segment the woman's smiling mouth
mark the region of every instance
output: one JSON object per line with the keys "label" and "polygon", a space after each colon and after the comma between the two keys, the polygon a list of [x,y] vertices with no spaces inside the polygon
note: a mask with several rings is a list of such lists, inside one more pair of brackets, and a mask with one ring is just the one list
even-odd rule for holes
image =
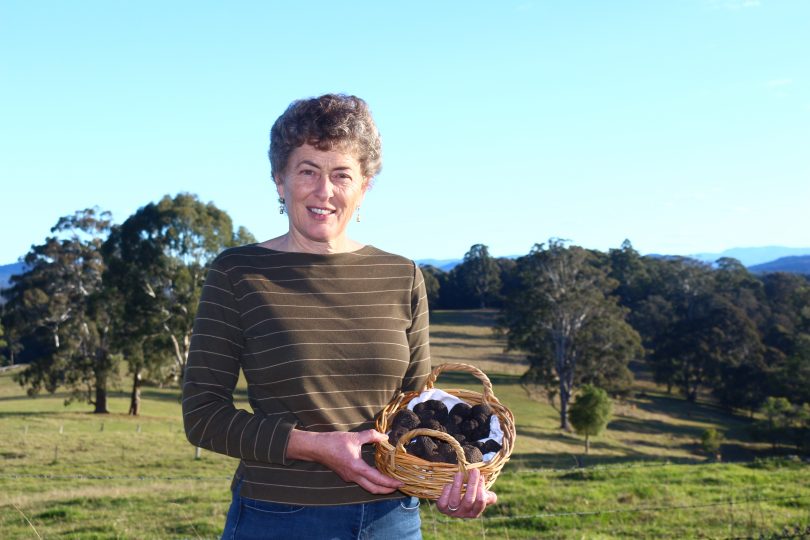
{"label": "woman's smiling mouth", "polygon": [[308,211],[312,213],[323,216],[333,214],[335,213],[335,210],[325,209],[327,208],[313,207],[307,207]]}

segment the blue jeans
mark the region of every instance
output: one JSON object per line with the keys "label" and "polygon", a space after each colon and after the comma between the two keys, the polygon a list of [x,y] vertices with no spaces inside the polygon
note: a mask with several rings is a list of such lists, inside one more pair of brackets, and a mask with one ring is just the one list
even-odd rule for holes
{"label": "blue jeans", "polygon": [[421,523],[419,511],[419,498],[409,497],[370,503],[326,506],[308,506],[281,504],[245,498],[239,495],[240,482],[236,482],[232,501],[221,540],[277,539],[292,540],[350,540],[421,540]]}

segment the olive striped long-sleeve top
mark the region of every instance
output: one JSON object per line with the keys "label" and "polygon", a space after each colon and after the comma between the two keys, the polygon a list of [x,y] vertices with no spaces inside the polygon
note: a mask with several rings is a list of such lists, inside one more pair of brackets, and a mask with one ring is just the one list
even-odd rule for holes
{"label": "olive striped long-sleeve top", "polygon": [[[428,307],[423,277],[418,267],[408,259],[368,246],[354,252],[327,255],[273,251],[254,244],[226,250],[212,264],[207,275],[195,321],[183,387],[183,411],[186,434],[192,444],[241,459],[236,476],[242,478],[241,496],[289,504],[316,505],[358,503],[396,497],[402,494],[373,495],[354,483],[343,481],[332,471],[318,463],[286,459],[285,452],[292,428],[314,431],[360,431],[373,427],[375,417],[398,392],[420,389],[430,369]],[[245,375],[251,412],[235,408],[232,396],[241,369]],[[373,446],[363,446],[363,458],[373,466]]]}

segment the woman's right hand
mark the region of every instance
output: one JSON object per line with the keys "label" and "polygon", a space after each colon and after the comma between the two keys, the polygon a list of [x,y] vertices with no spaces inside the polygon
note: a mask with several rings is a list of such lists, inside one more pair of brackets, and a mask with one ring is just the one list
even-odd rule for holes
{"label": "woman's right hand", "polygon": [[369,492],[375,494],[386,494],[394,492],[404,484],[400,481],[387,476],[365,462],[362,458],[361,449],[363,445],[387,440],[387,436],[373,429],[360,432],[311,432],[293,429],[290,435],[286,453],[287,458],[320,463],[335,472],[344,481],[356,483]]}

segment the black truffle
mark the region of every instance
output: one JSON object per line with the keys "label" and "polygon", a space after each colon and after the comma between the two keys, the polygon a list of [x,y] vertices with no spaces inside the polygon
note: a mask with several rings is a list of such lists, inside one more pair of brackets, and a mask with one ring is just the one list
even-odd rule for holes
{"label": "black truffle", "polygon": [[477,421],[479,425],[489,425],[489,423],[491,415],[487,415],[480,413],[477,414],[473,414],[468,418],[473,419]]}
{"label": "black truffle", "polygon": [[464,419],[470,416],[471,408],[467,403],[462,402],[455,405],[450,411],[450,415],[453,416],[453,415],[458,416]]}
{"label": "black truffle", "polygon": [[463,445],[467,443],[467,439],[466,436],[460,433],[455,433],[457,434],[453,434],[453,436],[459,444],[463,446]]}
{"label": "black truffle", "polygon": [[475,405],[471,408],[471,416],[479,416],[477,415],[482,414],[486,417],[490,416],[493,412],[491,408],[486,404],[483,403]]}
{"label": "black truffle", "polygon": [[475,440],[478,439],[474,436],[477,432],[479,425],[477,421],[473,419],[468,419],[463,421],[460,425],[460,428],[462,435],[463,433],[468,440]]}
{"label": "black truffle", "polygon": [[474,431],[473,436],[473,440],[478,440],[486,438],[490,436],[490,422],[488,418],[484,423],[479,422],[478,428]]}
{"label": "black truffle", "polygon": [[396,446],[399,440],[403,435],[409,431],[409,429],[405,427],[401,426],[396,426],[390,431],[388,439],[389,442],[392,446]]}
{"label": "black truffle", "polygon": [[420,413],[428,408],[426,404],[426,402],[421,402],[416,404],[413,408],[413,412],[418,415],[420,415]]}
{"label": "black truffle", "polygon": [[483,461],[483,456],[480,450],[474,446],[469,445],[465,445],[463,448],[466,461],[471,464],[481,462]]}
{"label": "black truffle", "polygon": [[499,452],[503,446],[493,439],[490,439],[484,442],[482,451],[484,454],[492,452]]}
{"label": "black truffle", "polygon": [[436,453],[437,446],[431,437],[424,436],[418,436],[409,444],[406,450],[411,454],[424,459],[429,460],[429,455]]}
{"label": "black truffle", "polygon": [[428,410],[434,411],[434,416],[436,420],[443,424],[447,422],[448,417],[448,413],[447,408],[444,403],[438,400],[428,400],[424,402]]}
{"label": "black truffle", "polygon": [[418,416],[413,412],[407,409],[401,409],[394,417],[392,421],[392,428],[400,426],[404,427],[410,430],[416,428],[419,424],[420,421]]}
{"label": "black truffle", "polygon": [[424,421],[420,423],[419,427],[422,428],[430,429],[442,432],[446,432],[447,431],[445,427],[435,419]]}
{"label": "black truffle", "polygon": [[439,442],[437,453],[441,456],[441,461],[447,463],[453,464],[457,463],[457,457],[454,449],[451,444],[444,442]]}
{"label": "black truffle", "polygon": [[425,422],[434,419],[436,415],[436,411],[429,409],[423,409],[418,413],[418,417],[421,422]]}

